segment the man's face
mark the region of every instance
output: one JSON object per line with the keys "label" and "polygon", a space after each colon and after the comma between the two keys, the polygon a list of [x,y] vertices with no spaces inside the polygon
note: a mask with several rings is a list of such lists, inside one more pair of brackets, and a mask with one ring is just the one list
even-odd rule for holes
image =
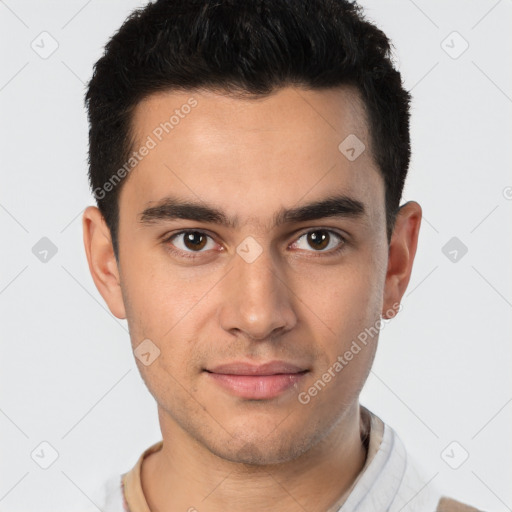
{"label": "man's face", "polygon": [[[373,362],[377,338],[369,339],[340,369],[336,364],[362,332],[378,323],[382,309],[388,251],[385,220],[384,185],[371,154],[369,135],[362,106],[353,89],[315,91],[286,88],[261,100],[234,99],[213,93],[163,93],[151,96],[138,105],[133,120],[137,149],[151,138],[156,143],[130,174],[119,195],[120,282],[133,350],[146,338],[160,350],[160,355],[148,366],[136,360],[143,378],[158,404],[163,428],[180,428],[213,453],[229,460],[262,464],[290,460],[305,452],[328,434],[345,413],[352,411]],[[222,223],[213,216],[193,217],[202,211],[180,208],[176,219],[171,201],[217,209],[230,222]],[[307,205],[340,196],[353,201],[334,201],[340,208],[300,210]],[[167,134],[161,127],[178,108],[179,120]],[[354,160],[361,145],[352,150],[355,135],[367,148]],[[280,366],[260,367],[272,361],[294,366]],[[192,98],[198,103],[195,107],[182,109]],[[348,148],[339,144],[349,136]],[[300,215],[283,214],[283,210],[291,210]]]}

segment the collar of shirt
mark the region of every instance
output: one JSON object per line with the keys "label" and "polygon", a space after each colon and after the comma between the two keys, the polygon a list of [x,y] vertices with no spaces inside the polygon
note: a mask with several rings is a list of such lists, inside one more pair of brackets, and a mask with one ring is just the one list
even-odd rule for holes
{"label": "collar of shirt", "polygon": [[[427,479],[420,473],[394,430],[383,422],[379,417],[361,405],[360,407],[362,424],[367,430],[367,456],[364,466],[352,485],[327,512],[431,512],[436,509],[441,496],[433,487],[431,482],[434,477]],[[119,500],[123,503],[124,512],[151,512],[144,495],[141,483],[141,469],[144,458],[150,454],[161,449],[164,441],[159,441],[148,448],[142,453],[134,467],[129,471],[121,476],[121,484],[118,488]],[[122,512],[119,508],[111,508],[112,512]]]}

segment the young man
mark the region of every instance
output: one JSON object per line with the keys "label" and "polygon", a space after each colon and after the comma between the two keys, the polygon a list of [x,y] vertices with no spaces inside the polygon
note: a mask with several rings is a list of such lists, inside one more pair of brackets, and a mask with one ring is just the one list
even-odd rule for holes
{"label": "young man", "polygon": [[104,56],[98,61],[87,93],[90,127],[90,180],[99,208],[87,207],[83,217],[85,247],[92,278],[114,316],[128,320],[132,346],[141,375],[157,403],[163,440],[147,449],[131,470],[110,482],[103,510],[120,512],[177,511],[426,511],[477,510],[440,495],[415,467],[395,432],[358,401],[373,361],[382,322],[395,316],[410,278],[421,220],[421,208],[414,200],[399,206],[410,157],[409,96],[390,60],[389,42],[383,33],[365,20],[360,8],[345,0],[254,0],[159,0],[132,14],[107,45]]}

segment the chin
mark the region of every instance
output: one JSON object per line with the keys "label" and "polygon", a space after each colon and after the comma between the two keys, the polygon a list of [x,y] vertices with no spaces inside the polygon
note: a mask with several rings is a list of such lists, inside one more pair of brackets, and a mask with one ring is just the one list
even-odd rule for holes
{"label": "chin", "polygon": [[295,460],[315,444],[314,437],[305,436],[304,431],[297,433],[291,433],[284,430],[275,429],[267,433],[255,422],[253,426],[254,431],[250,432],[245,429],[241,430],[242,434],[230,436],[217,442],[205,443],[208,449],[217,456],[230,462],[259,467],[285,463]]}

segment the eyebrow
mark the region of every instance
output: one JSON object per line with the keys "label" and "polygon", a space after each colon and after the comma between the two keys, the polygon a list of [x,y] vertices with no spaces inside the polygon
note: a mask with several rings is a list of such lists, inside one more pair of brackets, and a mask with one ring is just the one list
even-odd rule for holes
{"label": "eyebrow", "polygon": [[[230,218],[222,210],[204,202],[197,202],[171,197],[165,197],[154,205],[147,208],[140,214],[139,219],[140,224],[146,225],[178,219],[185,219],[200,222],[218,224],[228,228],[235,229],[240,225],[238,217]],[[273,228],[285,224],[290,224],[316,220],[323,218],[360,218],[366,215],[365,203],[345,195],[334,195],[321,200],[290,209],[280,209],[273,217]]]}

